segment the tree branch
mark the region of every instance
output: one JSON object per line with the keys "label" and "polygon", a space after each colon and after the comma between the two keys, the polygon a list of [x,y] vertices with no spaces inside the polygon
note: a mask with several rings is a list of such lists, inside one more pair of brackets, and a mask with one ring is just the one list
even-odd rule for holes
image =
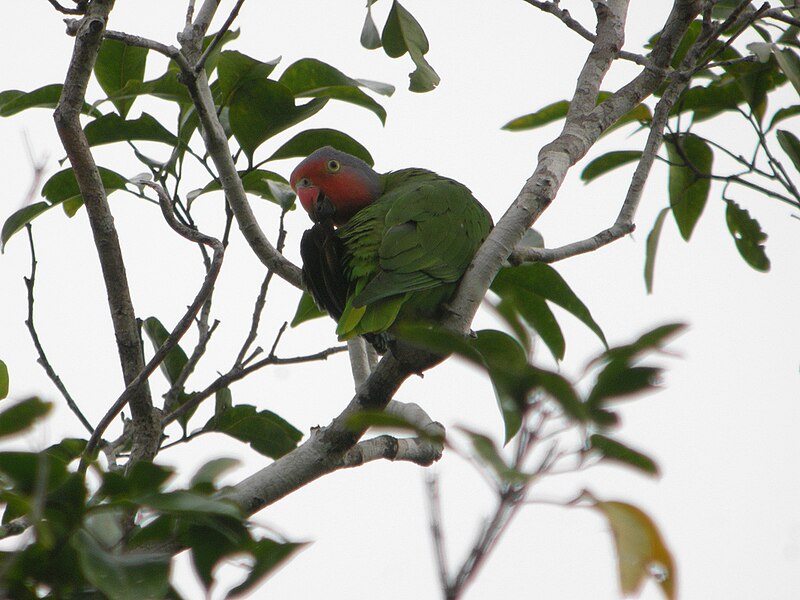
{"label": "tree branch", "polygon": [[25,324],[39,356],[38,362],[43,368],[48,376],[64,398],[68,406],[91,435],[94,429],[73,399],[59,376],[55,371],[47,358],[38,336],[34,323],[34,289],[37,266],[37,262],[31,224],[29,222],[26,226],[31,254],[31,269],[30,276],[24,279],[27,288],[28,304],[28,312]]}
{"label": "tree branch", "polygon": [[[212,292],[222,264],[224,249],[220,241],[185,226],[175,218],[168,196],[160,185],[150,182],[141,182],[157,192],[163,216],[172,229],[193,243],[201,243],[212,248],[213,258],[202,285],[195,298],[184,315],[148,363],[140,371],[131,383],[103,417],[89,441],[84,452],[80,468],[85,469],[87,465],[87,458],[91,455],[109,424],[130,400],[132,392],[139,385],[144,382],[161,363],[167,354],[188,330],[197,314]],[[160,443],[163,427],[161,419],[156,416],[154,425],[158,430],[156,451]]]}
{"label": "tree branch", "polygon": [[[83,198],[101,265],[124,381],[127,387],[134,382],[144,363],[141,348],[141,341],[131,298],[119,241],[100,176],[78,118],[85,99],[85,93],[101,42],[108,16],[113,6],[113,0],[96,0],[88,6],[87,12],[78,29],[73,52],[60,99],[53,115],[57,130],[70,162]],[[143,381],[132,388],[130,395],[131,412],[138,427],[133,437],[134,444],[133,459],[151,459],[157,451],[160,432],[152,422],[153,407],[148,384]]]}

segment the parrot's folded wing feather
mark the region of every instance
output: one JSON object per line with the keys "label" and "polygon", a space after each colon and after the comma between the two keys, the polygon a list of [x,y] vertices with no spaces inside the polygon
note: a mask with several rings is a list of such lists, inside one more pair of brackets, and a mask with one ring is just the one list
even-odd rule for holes
{"label": "parrot's folded wing feather", "polygon": [[327,223],[317,223],[303,234],[300,245],[300,250],[303,261],[303,279],[306,285],[318,306],[326,311],[337,320],[341,317],[347,300],[348,284],[341,267],[343,258],[344,250],[342,242],[335,233],[331,224]]}

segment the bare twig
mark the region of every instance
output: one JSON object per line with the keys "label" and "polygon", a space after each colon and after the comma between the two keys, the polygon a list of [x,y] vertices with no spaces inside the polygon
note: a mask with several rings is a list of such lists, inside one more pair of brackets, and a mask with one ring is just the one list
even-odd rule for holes
{"label": "bare twig", "polygon": [[440,582],[441,589],[446,592],[449,588],[450,584],[450,577],[447,563],[445,542],[442,527],[441,505],[439,494],[438,477],[434,474],[429,474],[426,480],[426,486],[428,501],[430,527]]}
{"label": "bare twig", "polygon": [[245,0],[238,0],[225,22],[205,50],[194,66],[195,73],[197,73],[203,68],[205,63],[210,55],[219,44],[223,36],[230,28],[230,27],[237,16]]}
{"label": "bare twig", "polygon": [[[184,315],[158,350],[103,417],[89,441],[83,455],[81,468],[85,470],[88,458],[94,450],[106,428],[128,402],[135,387],[146,380],[149,376],[160,364],[168,353],[187,331],[201,307],[207,300],[213,289],[222,264],[224,249],[220,241],[183,225],[175,218],[169,198],[161,186],[151,182],[142,182],[157,192],[163,214],[170,227],[182,236],[191,241],[209,246],[213,249],[213,259],[200,290]],[[162,425],[159,421],[159,443]]]}
{"label": "bare twig", "polygon": [[71,396],[63,382],[50,363],[40,342],[34,323],[34,291],[37,263],[31,223],[26,224],[31,254],[31,267],[30,276],[24,279],[27,288],[28,304],[28,314],[25,322],[39,357],[37,362],[43,367],[47,375],[62,395],[68,406],[91,435],[94,430]]}
{"label": "bare twig", "polygon": [[63,14],[76,15],[81,15],[85,14],[88,2],[88,0],[76,0],[76,8],[69,8],[62,5],[56,0],[48,0],[49,3],[59,12]]}

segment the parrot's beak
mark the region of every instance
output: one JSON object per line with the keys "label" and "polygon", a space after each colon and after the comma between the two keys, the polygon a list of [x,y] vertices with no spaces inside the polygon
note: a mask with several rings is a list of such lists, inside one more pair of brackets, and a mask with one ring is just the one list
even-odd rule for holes
{"label": "parrot's beak", "polygon": [[321,191],[313,205],[310,215],[313,222],[323,222],[332,220],[335,215],[336,211],[335,207],[331,201],[330,201]]}

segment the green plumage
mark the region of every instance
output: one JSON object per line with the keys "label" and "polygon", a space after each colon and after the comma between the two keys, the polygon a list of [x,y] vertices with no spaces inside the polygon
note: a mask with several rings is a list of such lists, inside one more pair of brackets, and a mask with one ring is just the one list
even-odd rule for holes
{"label": "green plumage", "polygon": [[468,188],[457,182],[423,169],[404,169],[381,176],[383,190],[378,199],[358,212],[336,232],[344,247],[343,264],[344,274],[349,286],[347,301],[338,325],[337,334],[343,339],[366,333],[380,333],[390,328],[397,318],[419,319],[438,317],[442,304],[449,300],[475,253],[487,236],[492,226],[491,216],[474,197]]}

